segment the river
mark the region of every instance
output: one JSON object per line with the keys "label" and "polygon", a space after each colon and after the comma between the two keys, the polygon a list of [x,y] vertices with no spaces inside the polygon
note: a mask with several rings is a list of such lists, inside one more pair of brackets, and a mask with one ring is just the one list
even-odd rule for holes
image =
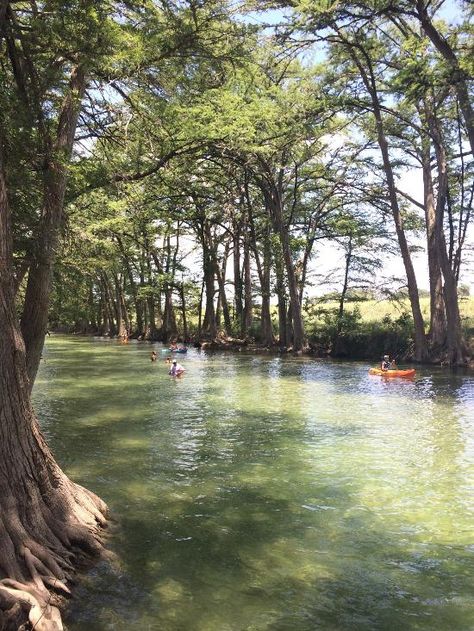
{"label": "river", "polygon": [[[93,338],[50,336],[32,397],[42,428],[61,466],[70,477],[99,494],[109,504],[114,520],[108,544],[116,558],[93,569],[77,589],[66,621],[69,631],[357,631],[380,630],[473,631],[474,622],[474,376],[435,368],[421,368],[413,381],[368,376],[368,364],[236,353],[208,354],[191,349],[181,360],[187,371],[182,379],[169,378],[160,345],[132,342],[127,345]],[[157,349],[158,362],[149,361],[151,349]]]}

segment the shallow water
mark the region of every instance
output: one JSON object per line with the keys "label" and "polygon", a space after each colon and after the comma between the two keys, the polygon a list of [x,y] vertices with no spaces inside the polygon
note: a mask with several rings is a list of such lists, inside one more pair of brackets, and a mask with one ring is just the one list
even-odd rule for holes
{"label": "shallow water", "polygon": [[[70,631],[314,631],[385,630],[470,631],[474,629],[474,376],[429,368],[419,371],[415,381],[368,376],[366,364],[221,353],[209,355],[192,350],[180,360],[188,370],[182,379],[170,378],[158,345],[54,336],[48,338],[33,400],[44,431],[62,467],[76,481],[95,491],[108,503],[117,522],[108,546],[117,554],[116,563],[97,566],[78,589],[66,622]],[[148,359],[153,347],[159,352],[156,364]]]}

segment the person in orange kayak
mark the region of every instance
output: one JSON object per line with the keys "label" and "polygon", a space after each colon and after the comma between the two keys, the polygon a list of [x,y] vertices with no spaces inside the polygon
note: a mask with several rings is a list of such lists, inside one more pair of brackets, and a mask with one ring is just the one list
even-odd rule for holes
{"label": "person in orange kayak", "polygon": [[388,371],[388,370],[396,368],[396,364],[395,360],[390,361],[390,359],[389,355],[384,355],[383,359],[381,363],[381,370],[384,371]]}

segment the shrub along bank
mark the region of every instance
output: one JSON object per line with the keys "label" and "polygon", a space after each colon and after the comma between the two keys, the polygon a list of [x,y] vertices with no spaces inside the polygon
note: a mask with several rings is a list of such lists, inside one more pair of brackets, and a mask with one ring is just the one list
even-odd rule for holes
{"label": "shrub along bank", "polygon": [[[314,352],[318,355],[340,358],[365,359],[379,359],[385,353],[400,359],[411,359],[413,350],[413,321],[410,313],[404,308],[404,304],[386,301],[368,301],[350,304],[340,318],[338,307],[334,304],[312,305],[306,315],[306,328],[310,345]],[[470,346],[474,346],[474,298],[467,297],[461,301],[462,320],[465,338]],[[423,304],[425,318],[427,321],[428,304]]]}

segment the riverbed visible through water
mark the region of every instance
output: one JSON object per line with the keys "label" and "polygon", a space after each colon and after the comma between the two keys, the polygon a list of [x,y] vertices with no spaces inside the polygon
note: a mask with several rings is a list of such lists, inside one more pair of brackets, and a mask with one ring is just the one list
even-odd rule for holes
{"label": "riverbed visible through water", "polygon": [[[181,379],[169,378],[161,345],[53,335],[47,341],[33,397],[40,423],[60,465],[72,479],[99,494],[109,505],[114,521],[108,544],[116,560],[96,566],[78,587],[66,620],[69,631],[419,631],[474,631],[474,375],[429,367],[418,369],[415,380],[387,379],[368,375],[368,364],[239,353],[206,353],[192,349],[179,359],[187,371]],[[148,359],[155,348],[158,362]]]}

